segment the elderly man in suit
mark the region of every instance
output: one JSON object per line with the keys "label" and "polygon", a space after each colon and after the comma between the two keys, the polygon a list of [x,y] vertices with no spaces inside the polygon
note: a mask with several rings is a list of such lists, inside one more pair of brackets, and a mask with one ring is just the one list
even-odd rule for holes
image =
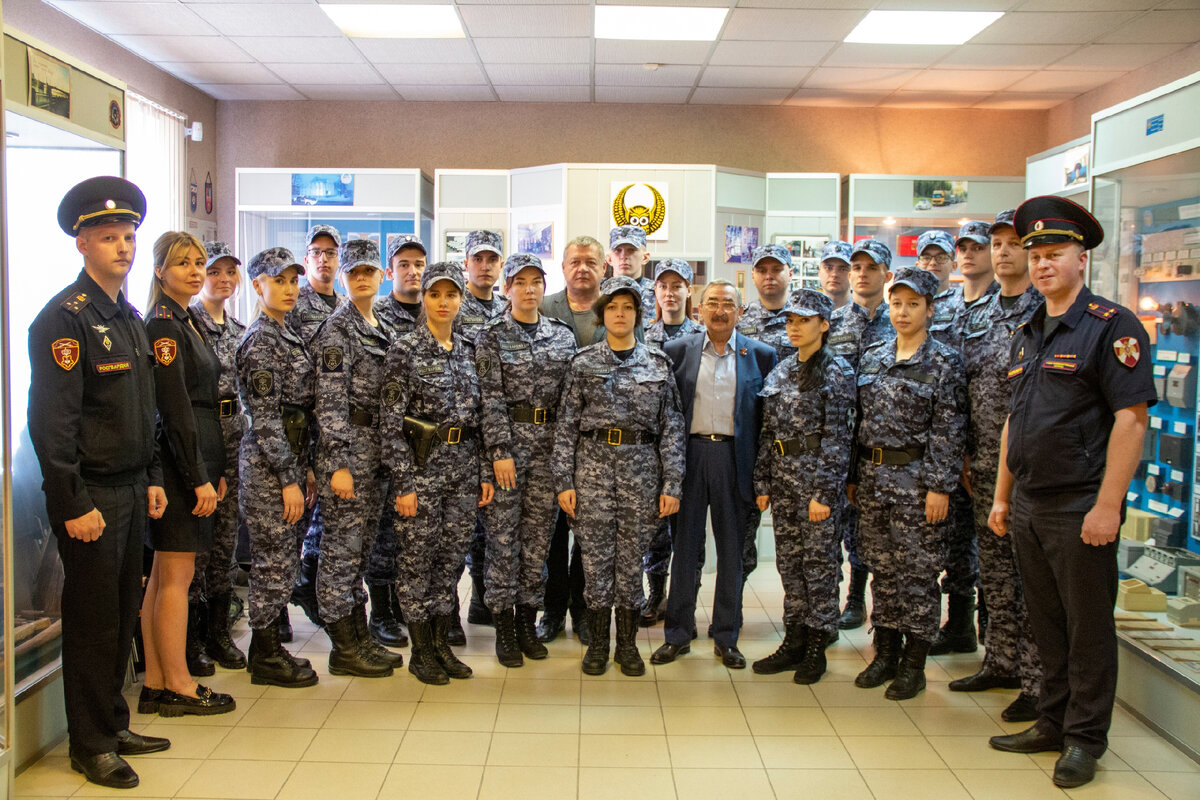
{"label": "elderly man in suit", "polygon": [[672,569],[665,627],[665,642],[652,656],[652,663],[664,664],[689,651],[694,637],[698,558],[705,545],[706,524],[711,509],[717,560],[717,574],[712,622],[715,651],[727,668],[745,668],[745,657],[737,650],[742,598],[742,559],[745,517],[754,499],[752,475],[761,420],[761,404],[758,393],[777,359],[774,348],[736,332],[743,301],[736,287],[728,281],[715,280],[706,285],[699,308],[706,331],[666,342],[663,348],[672,361],[689,434],[679,524],[674,533],[675,562]]}

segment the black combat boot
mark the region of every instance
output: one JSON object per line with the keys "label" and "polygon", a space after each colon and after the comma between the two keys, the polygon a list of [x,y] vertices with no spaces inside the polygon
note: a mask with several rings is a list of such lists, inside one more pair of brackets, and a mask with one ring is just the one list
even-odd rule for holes
{"label": "black combat boot", "polygon": [[461,615],[460,602],[456,591],[455,591],[453,612],[448,622],[448,627],[445,636],[449,645],[456,647],[461,647],[466,645],[466,639],[464,630],[461,621]]}
{"label": "black combat boot", "polygon": [[940,655],[952,652],[965,653],[976,652],[978,645],[974,622],[974,609],[973,596],[950,594],[948,602],[948,619],[944,626],[940,629],[929,650],[929,655]]}
{"label": "black combat boot", "polygon": [[590,611],[584,608],[577,612],[571,610],[571,624],[572,630],[580,643],[586,646],[590,643],[589,630]]}
{"label": "black combat boot", "polygon": [[794,670],[798,668],[805,652],[807,628],[799,624],[785,623],[785,635],[776,652],[752,663],[752,671],[758,674],[775,674],[788,670]]}
{"label": "black combat boot", "polygon": [[855,685],[861,688],[874,688],[895,677],[900,657],[901,643],[901,635],[898,630],[876,626],[874,630],[874,657],[870,664],[855,679]]}
{"label": "black combat boot", "polygon": [[328,662],[330,674],[371,678],[386,677],[393,674],[392,665],[370,658],[361,648],[355,628],[354,616],[352,612],[341,619],[326,624],[325,630],[332,644]]}
{"label": "black combat boot", "polygon": [[897,669],[896,676],[885,692],[885,698],[892,700],[904,700],[912,698],[925,689],[926,679],[924,670],[927,656],[930,651],[930,641],[915,638],[912,634],[907,634],[905,648]]}
{"label": "black combat boot", "polygon": [[664,605],[666,588],[667,575],[663,574],[649,573],[647,577],[650,589],[648,596],[643,607],[639,621],[640,627],[652,627],[658,622],[665,618],[665,609]]}
{"label": "black combat boot", "polygon": [[452,650],[448,638],[448,633],[455,618],[448,615],[440,615],[435,618],[434,623],[433,652],[437,661],[448,676],[455,679],[466,679],[471,677],[473,672],[470,667],[458,659]]}
{"label": "black combat boot", "polygon": [[246,665],[246,657],[234,644],[230,635],[229,609],[231,605],[231,594],[219,594],[209,598],[208,606],[209,610],[205,651],[224,669],[243,669]]}
{"label": "black combat boot", "polygon": [[794,683],[805,685],[816,683],[826,671],[827,666],[825,653],[826,641],[830,635],[823,630],[811,628],[805,628],[805,646],[802,659],[797,667],[793,677]]}
{"label": "black combat boot", "polygon": [[641,612],[639,608],[616,608],[616,646],[614,654],[614,662],[620,666],[622,674],[629,676],[641,676],[645,674],[646,668],[637,646],[638,623]]}
{"label": "black combat boot", "polygon": [[278,637],[278,631],[274,625],[263,629],[253,629],[249,651],[247,668],[250,673],[252,684],[281,686],[287,688],[300,688],[315,685],[318,681],[318,676],[307,662],[302,666],[284,649]]}
{"label": "black combat boot", "polygon": [[317,580],[318,558],[317,553],[304,553],[301,559],[300,568],[290,599],[291,603],[301,608],[309,620],[319,627],[325,625],[320,617],[316,589]]}
{"label": "black combat boot", "polygon": [[517,636],[514,610],[509,607],[499,612],[492,614],[496,631],[495,652],[500,665],[510,668],[522,667],[524,663],[522,652],[517,640]]}
{"label": "black combat boot", "polygon": [[371,609],[369,623],[369,631],[374,640],[385,647],[406,647],[409,643],[408,638],[396,616],[397,609],[394,605],[394,595],[389,585],[368,585]]}
{"label": "black combat boot", "polygon": [[471,575],[472,593],[468,609],[467,622],[471,624],[490,626],[494,624],[492,613],[485,604],[485,586],[483,577]]}
{"label": "black combat boot", "polygon": [[594,675],[603,675],[607,668],[610,649],[610,636],[612,611],[609,607],[599,609],[590,609],[586,612],[587,628],[589,634],[588,645],[581,663],[582,670],[585,674]]}
{"label": "black combat boot", "polygon": [[279,638],[282,643],[290,643],[293,639],[293,630],[291,624],[286,604],[281,609],[277,618],[276,623]]}
{"label": "black combat boot", "polygon": [[516,635],[518,646],[525,657],[536,660],[545,659],[548,655],[548,650],[539,639],[535,624],[537,610],[534,606],[518,605],[515,610],[515,621]]}
{"label": "black combat boot", "polygon": [[409,629],[412,645],[408,669],[422,683],[433,685],[444,685],[449,683],[449,678],[439,663],[434,653],[432,627],[428,620],[417,622],[409,620]]}
{"label": "black combat boot", "polygon": [[204,645],[203,618],[201,603],[188,603],[188,610],[185,651],[187,668],[190,674],[197,677],[210,676],[216,672],[214,662],[206,652]]}
{"label": "black combat boot", "polygon": [[865,593],[869,573],[868,569],[851,567],[849,584],[846,604],[838,622],[838,628],[847,630],[856,629],[862,626],[865,621]]}
{"label": "black combat boot", "polygon": [[370,632],[366,611],[365,604],[355,606],[352,616],[354,623],[356,636],[364,656],[378,662],[386,663],[393,667],[399,667],[403,665],[403,658],[402,654],[390,651],[377,642]]}

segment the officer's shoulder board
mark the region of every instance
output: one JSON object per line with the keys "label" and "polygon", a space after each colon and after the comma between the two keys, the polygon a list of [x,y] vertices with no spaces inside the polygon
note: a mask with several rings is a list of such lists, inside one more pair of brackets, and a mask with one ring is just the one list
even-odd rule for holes
{"label": "officer's shoulder board", "polygon": [[60,303],[61,307],[73,315],[78,315],[90,302],[90,298],[86,293],[80,292],[69,296]]}
{"label": "officer's shoulder board", "polygon": [[154,319],[170,320],[174,317],[172,310],[164,304],[157,304],[149,318]]}
{"label": "officer's shoulder board", "polygon": [[1087,304],[1086,312],[1107,322],[1118,313],[1119,307],[1105,301],[1094,299]]}

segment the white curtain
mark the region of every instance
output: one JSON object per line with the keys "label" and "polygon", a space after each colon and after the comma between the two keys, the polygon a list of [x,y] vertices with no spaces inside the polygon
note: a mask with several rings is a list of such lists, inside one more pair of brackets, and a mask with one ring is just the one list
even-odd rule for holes
{"label": "white curtain", "polygon": [[134,265],[127,280],[127,297],[135,306],[144,311],[153,268],[153,243],[163,232],[185,230],[185,211],[186,205],[184,115],[127,90],[126,95],[126,146],[125,177],[139,186],[147,200],[147,213],[137,233],[137,248]]}

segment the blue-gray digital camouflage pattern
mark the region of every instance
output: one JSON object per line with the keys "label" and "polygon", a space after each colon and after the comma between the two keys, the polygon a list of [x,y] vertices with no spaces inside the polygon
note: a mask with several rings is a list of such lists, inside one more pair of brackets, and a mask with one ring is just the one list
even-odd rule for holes
{"label": "blue-gray digital camouflage pattern", "polygon": [[678,258],[667,258],[661,260],[655,265],[653,277],[656,282],[665,272],[673,272],[689,284],[693,281],[694,273],[692,267],[686,260]]}
{"label": "blue-gray digital camouflage pattern", "polygon": [[307,232],[306,237],[306,246],[311,245],[315,239],[321,236],[326,236],[332,239],[336,247],[340,247],[342,243],[342,239],[338,230],[333,226],[325,224],[318,224],[310,227]]}
{"label": "blue-gray digital camouflage pattern", "polygon": [[281,275],[286,269],[293,266],[297,268],[300,275],[304,275],[306,271],[304,266],[296,260],[289,249],[281,247],[273,247],[260,252],[253,257],[247,267],[247,274],[251,280],[265,274],[274,277]]}
{"label": "blue-gray digital camouflage pattern", "polygon": [[918,294],[926,296],[934,296],[938,294],[938,286],[939,282],[937,276],[926,270],[910,267],[899,268],[895,273],[892,284],[888,291],[890,297],[890,292],[898,286],[906,286]]}
{"label": "blue-gray digital camouflage pattern", "polygon": [[385,266],[390,266],[392,258],[403,249],[412,247],[420,250],[423,254],[428,255],[428,251],[424,243],[418,236],[411,234],[399,234],[401,235],[390,236],[387,245]]}
{"label": "blue-gray digital camouflage pattern", "polygon": [[1004,226],[1015,227],[1015,209],[1006,209],[997,214],[994,221],[989,227],[989,235],[994,234],[997,229]]}
{"label": "blue-gray digital camouflage pattern", "polygon": [[241,262],[234,254],[228,244],[222,241],[211,241],[203,243],[206,253],[206,269],[222,258],[229,258],[233,260],[236,265],[241,266]]}
{"label": "blue-gray digital camouflage pattern", "polygon": [[834,310],[831,316],[831,324],[827,346],[830,351],[846,360],[856,370],[862,353],[866,348],[878,342],[895,338],[895,331],[891,324],[888,304],[884,300],[875,310],[874,316],[868,317],[868,310],[856,302],[851,302]]}
{"label": "blue-gray digital camouflage pattern", "polygon": [[756,265],[761,261],[768,258],[772,258],[778,261],[786,267],[790,273],[793,268],[792,257],[790,251],[782,245],[778,244],[761,245],[753,249],[751,255],[751,261],[752,267]]}
{"label": "blue-gray digital camouflage pattern", "polygon": [[317,291],[310,285],[306,284],[300,288],[296,304],[286,316],[287,323],[307,345],[321,325],[335,309],[346,302],[345,296],[334,293],[334,306],[331,308]]}
{"label": "blue-gray digital camouflage pattern", "polygon": [[546,270],[541,260],[537,255],[530,253],[516,253],[506,258],[502,271],[501,279],[505,284],[512,279],[522,270],[531,267],[546,275]]}
{"label": "blue-gray digital camouflage pattern", "polygon": [[629,244],[643,250],[647,249],[647,237],[645,229],[636,225],[623,225],[612,228],[610,232],[609,249],[614,250],[622,244]]}
{"label": "blue-gray digital camouflage pattern", "polygon": [[705,331],[704,326],[689,317],[685,317],[683,322],[673,334],[668,331],[663,320],[657,320],[646,327],[644,332],[645,344],[661,349],[665,342],[683,336]]}
{"label": "blue-gray digital camouflage pattern", "polygon": [[392,330],[396,337],[409,332],[417,325],[417,319],[396,298],[391,292],[376,299],[373,308],[375,315]]}
{"label": "blue-gray digital camouflage pattern", "polygon": [[875,239],[863,239],[854,244],[852,250],[852,255],[862,252],[867,254],[874,261],[879,264],[883,264],[889,270],[892,262],[892,251],[882,242]]}
{"label": "blue-gray digital camouflage pattern", "polygon": [[738,332],[772,347],[776,350],[778,361],[782,362],[796,354],[797,350],[789,341],[786,331],[786,314],[782,309],[774,311],[765,308],[759,300],[754,300],[746,307],[736,327]]}
{"label": "blue-gray digital camouflage pattern", "polygon": [[961,225],[955,242],[956,246],[965,239],[969,239],[985,246],[990,245],[990,230],[991,224],[985,221],[975,220],[969,220]]}
{"label": "blue-gray digital camouflage pattern", "polygon": [[955,246],[954,239],[948,232],[938,229],[931,229],[922,233],[918,238],[916,251],[918,255],[923,255],[927,247],[932,246],[939,248],[946,254],[953,257],[955,252]]}
{"label": "blue-gray digital camouflage pattern", "polygon": [[339,272],[349,273],[354,267],[365,264],[382,271],[382,264],[378,244],[370,239],[351,239],[339,246]]}
{"label": "blue-gray digital camouflage pattern", "polygon": [[820,259],[822,263],[831,259],[838,259],[849,264],[852,254],[852,245],[848,242],[840,240],[833,240],[826,243],[822,248]]}
{"label": "blue-gray digital camouflage pattern", "polygon": [[819,317],[827,322],[831,319],[833,308],[833,302],[827,295],[812,289],[802,288],[792,293],[787,304],[783,309],[783,313],[807,317]]}
{"label": "blue-gray digital camouflage pattern", "polygon": [[480,252],[489,251],[503,257],[503,246],[501,238],[497,232],[488,230],[476,230],[468,233],[466,240],[465,253],[468,258]]}

